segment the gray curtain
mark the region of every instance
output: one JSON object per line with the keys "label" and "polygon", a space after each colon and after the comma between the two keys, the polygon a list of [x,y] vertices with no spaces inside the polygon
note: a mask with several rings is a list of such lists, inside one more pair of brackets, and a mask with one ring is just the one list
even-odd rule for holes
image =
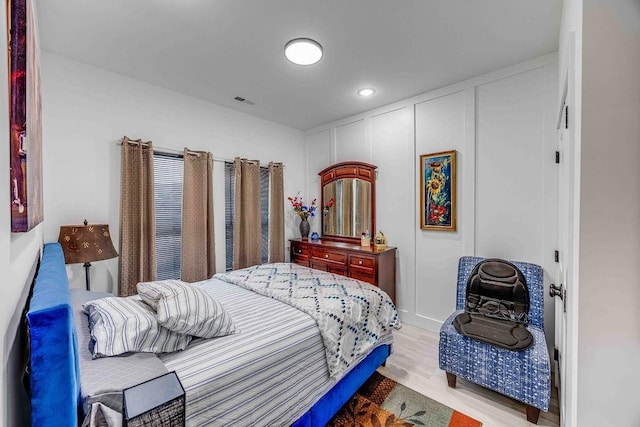
{"label": "gray curtain", "polygon": [[284,219],[284,194],[283,167],[282,163],[269,162],[269,226],[268,230],[269,236],[269,247],[268,258],[269,262],[285,262],[285,256]]}
{"label": "gray curtain", "polygon": [[136,283],[143,281],[156,280],[155,224],[154,176],[153,171],[153,147],[151,141],[131,140],[125,136],[122,140],[121,157],[121,192],[120,221],[119,296],[125,296],[137,294]]}
{"label": "gray curtain", "polygon": [[184,168],[182,214],[181,279],[186,282],[195,282],[210,278],[215,272],[215,250],[214,227],[213,198],[213,154],[203,151],[192,151],[184,148]]}
{"label": "gray curtain", "polygon": [[259,161],[235,158],[234,163],[235,186],[234,193],[233,249],[233,270],[240,269],[262,263],[261,248],[261,214],[260,191],[260,170]]}

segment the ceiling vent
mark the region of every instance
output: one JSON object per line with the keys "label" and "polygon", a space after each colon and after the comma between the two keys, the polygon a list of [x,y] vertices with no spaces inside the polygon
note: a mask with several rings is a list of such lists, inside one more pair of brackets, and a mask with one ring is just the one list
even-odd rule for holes
{"label": "ceiling vent", "polygon": [[238,101],[249,105],[253,105],[255,104],[254,102],[239,96],[236,96],[234,99]]}

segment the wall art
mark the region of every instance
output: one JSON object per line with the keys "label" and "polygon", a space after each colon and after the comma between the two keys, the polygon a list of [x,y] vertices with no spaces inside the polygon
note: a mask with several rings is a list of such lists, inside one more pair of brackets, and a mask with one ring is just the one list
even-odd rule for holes
{"label": "wall art", "polygon": [[31,0],[8,0],[9,44],[8,48],[10,80],[9,85],[10,155],[10,180],[11,228],[12,232],[27,232],[43,221],[42,166],[42,147],[40,79],[37,39],[37,31],[35,27],[34,12]]}
{"label": "wall art", "polygon": [[421,166],[420,170],[421,216],[421,228],[425,230],[456,231],[456,150],[420,155],[420,162]]}

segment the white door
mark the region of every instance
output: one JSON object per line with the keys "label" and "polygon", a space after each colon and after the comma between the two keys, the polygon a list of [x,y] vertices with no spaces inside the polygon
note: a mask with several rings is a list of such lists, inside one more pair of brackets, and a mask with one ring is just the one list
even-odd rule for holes
{"label": "white door", "polygon": [[566,371],[566,327],[567,323],[566,312],[566,293],[570,285],[569,267],[570,263],[568,259],[571,255],[569,248],[569,227],[572,205],[570,201],[571,188],[570,170],[571,158],[570,130],[566,124],[569,106],[564,103],[558,138],[558,149],[556,157],[559,169],[558,178],[558,236],[558,275],[555,285],[551,285],[551,292],[555,293],[555,323],[556,327],[555,340],[558,362],[555,379],[559,392],[561,425],[564,425],[565,416],[564,409],[566,387],[563,386],[563,378]]}

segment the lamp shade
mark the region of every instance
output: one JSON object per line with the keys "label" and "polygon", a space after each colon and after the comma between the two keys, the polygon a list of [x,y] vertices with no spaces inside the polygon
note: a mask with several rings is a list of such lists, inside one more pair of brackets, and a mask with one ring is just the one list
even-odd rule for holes
{"label": "lamp shade", "polygon": [[62,247],[66,264],[81,263],[86,263],[114,258],[118,255],[113,245],[108,225],[104,224],[86,225],[69,225],[60,227],[60,232],[58,241]]}

